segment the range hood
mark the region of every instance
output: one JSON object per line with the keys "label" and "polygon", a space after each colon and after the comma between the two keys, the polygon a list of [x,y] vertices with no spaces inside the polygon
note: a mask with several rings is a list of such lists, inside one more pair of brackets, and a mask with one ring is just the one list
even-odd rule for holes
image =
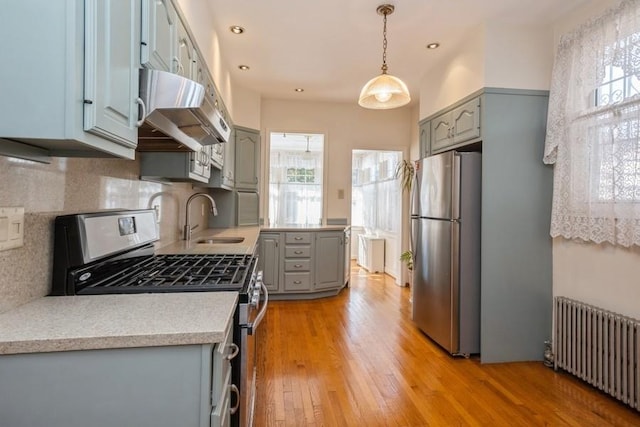
{"label": "range hood", "polygon": [[207,95],[203,86],[196,82],[176,74],[158,70],[140,69],[140,96],[146,108],[145,124],[139,138],[141,143],[146,135],[151,135],[150,139],[173,141],[193,151],[198,151],[201,145],[208,145],[228,142],[231,130],[212,101]]}

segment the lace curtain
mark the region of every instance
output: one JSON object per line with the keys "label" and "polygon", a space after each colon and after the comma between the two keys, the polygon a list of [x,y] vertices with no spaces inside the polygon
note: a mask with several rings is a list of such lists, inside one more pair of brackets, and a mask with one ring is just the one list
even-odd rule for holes
{"label": "lace curtain", "polygon": [[551,86],[544,157],[544,163],[555,164],[553,202],[550,234],[554,237],[576,238],[597,243],[606,242],[623,246],[640,245],[640,1],[624,1],[600,17],[589,22],[574,32],[562,37],[555,60]]}
{"label": "lace curtain", "polygon": [[270,157],[269,206],[269,219],[271,224],[279,226],[300,226],[321,225],[322,211],[323,153],[315,151],[310,152],[277,150],[272,149]]}

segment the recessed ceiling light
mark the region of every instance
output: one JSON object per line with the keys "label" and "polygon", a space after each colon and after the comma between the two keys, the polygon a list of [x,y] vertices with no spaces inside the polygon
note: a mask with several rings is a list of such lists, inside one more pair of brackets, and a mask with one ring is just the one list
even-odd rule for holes
{"label": "recessed ceiling light", "polygon": [[235,34],[242,34],[245,30],[244,28],[240,26],[235,25],[230,27],[230,31]]}
{"label": "recessed ceiling light", "polygon": [[302,88],[295,88],[294,90],[297,92],[302,92],[305,90]]}
{"label": "recessed ceiling light", "polygon": [[241,70],[249,70],[250,68],[249,66],[245,65],[240,65],[237,67]]}
{"label": "recessed ceiling light", "polygon": [[425,45],[429,49],[435,49],[439,47],[440,45],[439,43],[435,42]]}

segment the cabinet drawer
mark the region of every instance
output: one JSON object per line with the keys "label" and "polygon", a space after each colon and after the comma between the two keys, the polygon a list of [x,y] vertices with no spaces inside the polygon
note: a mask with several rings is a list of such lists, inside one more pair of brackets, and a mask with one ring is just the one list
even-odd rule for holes
{"label": "cabinet drawer", "polygon": [[214,404],[211,414],[211,426],[219,426],[224,427],[230,425],[230,420],[231,380],[231,372],[229,372],[225,379],[223,387],[224,392]]}
{"label": "cabinet drawer", "polygon": [[287,291],[306,291],[311,289],[311,280],[310,273],[306,272],[307,273],[284,273],[284,289]]}
{"label": "cabinet drawer", "polygon": [[310,271],[310,260],[306,259],[301,259],[297,260],[285,260],[285,272],[306,271]]}
{"label": "cabinet drawer", "polygon": [[310,246],[285,246],[285,258],[309,258],[311,255],[311,251]]}
{"label": "cabinet drawer", "polygon": [[223,342],[216,344],[213,351],[212,358],[212,403],[215,404],[219,399],[222,393],[226,390],[226,386],[223,381],[231,371],[231,356],[235,353],[237,348],[232,341],[233,334],[231,324],[226,332],[225,338]]}
{"label": "cabinet drawer", "polygon": [[301,244],[311,244],[311,233],[297,232],[286,232],[285,235],[285,243],[290,244],[288,243]]}

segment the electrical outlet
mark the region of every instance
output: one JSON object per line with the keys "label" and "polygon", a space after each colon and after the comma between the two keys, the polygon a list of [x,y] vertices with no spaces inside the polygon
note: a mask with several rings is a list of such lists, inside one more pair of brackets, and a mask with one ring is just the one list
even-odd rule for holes
{"label": "electrical outlet", "polygon": [[7,207],[5,208],[0,208],[0,251],[1,251],[24,246],[24,207]]}

